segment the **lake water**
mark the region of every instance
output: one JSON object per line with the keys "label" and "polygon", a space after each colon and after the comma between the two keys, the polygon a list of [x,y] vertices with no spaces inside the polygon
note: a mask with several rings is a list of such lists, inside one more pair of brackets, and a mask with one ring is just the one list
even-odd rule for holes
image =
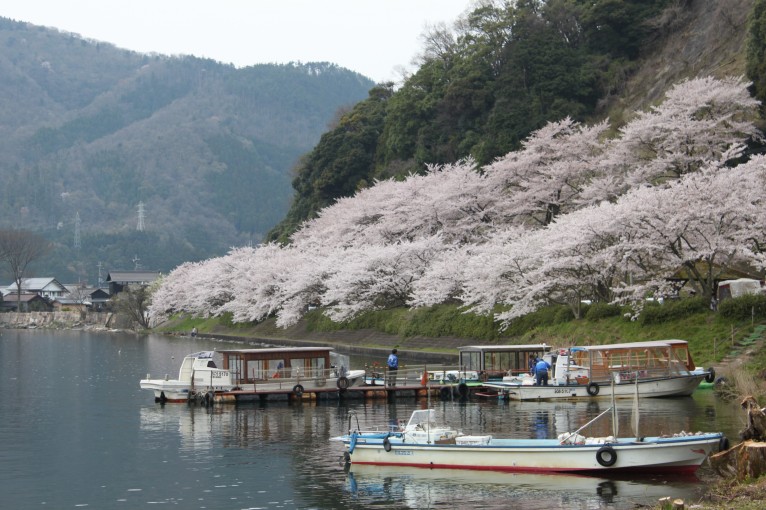
{"label": "lake water", "polygon": [[[210,408],[155,404],[151,392],[139,390],[138,381],[148,373],[176,376],[181,359],[189,352],[238,346],[200,339],[109,333],[0,330],[0,489],[2,508],[74,508],[117,509],[153,508],[158,505],[189,509],[292,509],[505,508],[628,509],[669,495],[695,502],[706,478],[713,476],[704,468],[693,478],[602,479],[593,477],[358,467],[347,469],[341,464],[342,444],[328,440],[347,431],[349,412],[355,412],[363,428],[408,418],[413,409],[428,407],[428,401],[402,397],[393,403],[360,401],[273,402],[217,406]],[[610,403],[514,403],[470,401],[461,403],[433,401],[438,415],[465,432],[550,438],[563,431],[573,431],[606,409]],[[702,430],[726,432],[733,444],[742,425],[742,413],[735,404],[718,402],[709,391],[700,390],[690,399],[644,399],[641,403],[642,435]],[[609,423],[597,424],[591,435],[607,435]],[[617,405],[629,415],[630,402]],[[352,356],[351,367],[358,368]]]}

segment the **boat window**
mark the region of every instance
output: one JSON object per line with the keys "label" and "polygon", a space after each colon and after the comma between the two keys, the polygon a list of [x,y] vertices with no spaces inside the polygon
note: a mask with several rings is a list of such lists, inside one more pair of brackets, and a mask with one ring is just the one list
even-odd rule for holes
{"label": "boat window", "polygon": [[290,366],[291,372],[290,377],[305,376],[306,366],[306,360],[302,358],[294,358],[290,360]]}
{"label": "boat window", "polygon": [[215,362],[211,360],[209,362],[208,360],[207,367],[210,368],[217,368]]}
{"label": "boat window", "polygon": [[466,370],[477,370],[475,371],[483,370],[483,368],[480,364],[481,359],[480,352],[467,352],[460,352],[460,357],[459,364]]}
{"label": "boat window", "polygon": [[486,370],[493,371],[507,371],[517,366],[518,352],[486,352],[484,362]]}
{"label": "boat window", "polygon": [[251,381],[254,380],[264,379],[268,378],[268,374],[265,371],[264,360],[247,360],[247,373],[245,374],[245,378]]}
{"label": "boat window", "polygon": [[239,381],[243,380],[243,367],[242,360],[239,356],[235,355],[228,355],[228,367],[230,371],[234,377],[234,380]]}
{"label": "boat window", "polygon": [[686,369],[691,371],[696,368],[693,362],[687,346],[683,345],[684,346],[674,346],[672,349],[672,354],[674,358],[684,365]]}
{"label": "boat window", "polygon": [[277,378],[286,377],[285,364],[283,359],[276,359],[274,360],[268,360],[268,365],[267,369],[272,378]]}

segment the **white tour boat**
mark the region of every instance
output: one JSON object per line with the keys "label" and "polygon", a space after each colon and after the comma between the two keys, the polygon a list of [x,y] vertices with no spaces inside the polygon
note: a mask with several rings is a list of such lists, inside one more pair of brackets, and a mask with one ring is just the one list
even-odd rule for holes
{"label": "white tour boat", "polygon": [[[150,375],[140,381],[140,388],[153,391],[156,402],[186,402],[192,400],[204,400],[211,403],[217,394],[237,391],[242,395],[260,392],[292,393],[296,396],[315,390],[327,391],[330,387],[342,392],[349,387],[364,384],[365,370],[348,370],[348,357],[335,354],[330,347],[288,347],[284,348],[260,348],[235,350],[205,351],[187,355],[183,360],[177,379],[170,379],[167,375],[160,379],[152,379]],[[339,364],[331,365],[331,355],[344,360]],[[216,354],[221,357],[220,367],[213,359]]]}

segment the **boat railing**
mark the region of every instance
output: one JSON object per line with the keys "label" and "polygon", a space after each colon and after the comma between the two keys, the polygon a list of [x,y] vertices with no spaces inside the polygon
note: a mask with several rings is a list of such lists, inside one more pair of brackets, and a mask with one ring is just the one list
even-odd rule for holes
{"label": "boat railing", "polygon": [[367,384],[372,385],[389,385],[394,384],[403,386],[437,384],[441,385],[448,384],[457,384],[467,381],[478,380],[478,375],[476,371],[466,370],[456,365],[447,365],[428,364],[424,365],[401,365],[397,371],[390,371],[385,367],[365,367]]}
{"label": "boat railing", "polygon": [[305,388],[324,387],[330,385],[334,387],[338,379],[347,374],[346,370],[333,367],[326,369],[314,368],[310,369],[296,368],[281,368],[269,373],[263,372],[245,380],[240,380],[240,386],[243,386],[252,384],[254,389],[261,387],[267,386],[272,389],[292,389],[299,384]]}
{"label": "boat railing", "polygon": [[620,382],[627,382],[637,380],[647,380],[660,379],[675,376],[687,375],[689,372],[684,366],[671,364],[672,365],[661,367],[656,366],[652,367],[641,366],[637,367],[621,366],[613,366],[606,369],[595,370],[591,369],[591,380],[598,383],[607,382],[614,380]]}

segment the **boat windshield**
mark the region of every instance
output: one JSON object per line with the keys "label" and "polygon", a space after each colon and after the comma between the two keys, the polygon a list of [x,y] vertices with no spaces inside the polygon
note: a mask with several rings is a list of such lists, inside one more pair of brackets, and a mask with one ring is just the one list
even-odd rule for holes
{"label": "boat windshield", "polygon": [[413,429],[419,425],[425,429],[430,426],[433,427],[435,422],[435,413],[433,409],[427,410],[417,410],[413,412],[407,426],[408,429]]}

